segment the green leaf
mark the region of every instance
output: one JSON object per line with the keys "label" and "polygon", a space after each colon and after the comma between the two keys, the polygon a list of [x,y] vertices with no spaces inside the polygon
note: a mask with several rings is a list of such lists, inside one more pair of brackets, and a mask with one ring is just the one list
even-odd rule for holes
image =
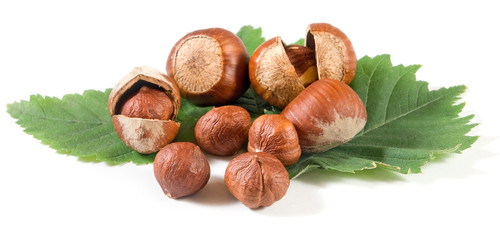
{"label": "green leaf", "polygon": [[213,106],[203,107],[197,106],[186,100],[182,98],[180,110],[176,119],[176,121],[181,123],[179,131],[173,142],[191,142],[196,143],[194,135],[194,128],[198,120],[207,112],[213,108]]}
{"label": "green leaf", "polygon": [[18,119],[17,123],[24,128],[26,133],[30,134],[44,143],[61,153],[76,156],[85,161],[105,162],[112,165],[124,163],[129,161],[138,164],[151,163],[154,159],[154,155],[145,155],[137,153],[128,147],[120,140],[115,131],[108,109],[107,102],[111,88],[104,92],[92,90],[85,91],[83,95],[75,94],[66,95],[61,99],[50,97],[43,97],[39,95],[32,95],[29,101],[22,101],[7,105],[7,112],[14,118]]}
{"label": "green leaf", "polygon": [[258,46],[260,46],[265,40],[266,39],[262,37],[262,30],[259,26],[259,28],[255,28],[249,25],[247,25],[242,27],[236,35],[242,40],[248,52],[249,56],[251,56]]}
{"label": "green leaf", "polygon": [[[14,118],[18,119],[17,123],[24,128],[25,132],[32,135],[58,152],[79,157],[82,161],[103,162],[113,165],[131,162],[139,164],[153,163],[155,154],[144,155],[134,151],[124,144],[116,134],[108,109],[108,98],[111,88],[104,92],[92,90],[85,91],[82,95],[76,94],[65,95],[62,99],[32,95],[29,101],[16,102],[7,106],[8,113]],[[199,107],[182,98],[180,112],[176,121],[181,122],[181,126],[178,134],[174,141],[184,141],[195,142],[194,133],[194,127],[198,119],[213,107]]]}
{"label": "green leaf", "polygon": [[298,163],[287,168],[291,178],[314,169],[335,170],[343,172],[352,172],[374,168],[378,166],[385,167],[403,173],[420,173],[422,166],[433,159],[439,153],[459,153],[468,148],[476,141],[477,137],[465,135],[477,124],[470,124],[473,115],[462,117],[458,116],[465,104],[455,104],[461,94],[466,90],[465,86],[459,86],[430,91],[426,82],[416,80],[415,74],[420,66],[416,65],[405,67],[401,65],[393,66],[388,55],[382,55],[374,58],[366,57],[359,60],[356,75],[351,86],[359,95],[366,107],[368,118],[366,126],[357,136],[347,143],[325,152],[301,157]]}
{"label": "green leaf", "polygon": [[297,41],[291,44],[295,45],[299,45],[304,46],[305,44],[305,42],[304,38],[302,38]]}
{"label": "green leaf", "polygon": [[245,92],[243,96],[236,100],[233,104],[233,105],[240,106],[246,109],[250,114],[253,119],[263,114],[267,111],[272,109],[272,106],[267,102],[258,94],[255,92],[254,88],[250,86],[248,90]]}

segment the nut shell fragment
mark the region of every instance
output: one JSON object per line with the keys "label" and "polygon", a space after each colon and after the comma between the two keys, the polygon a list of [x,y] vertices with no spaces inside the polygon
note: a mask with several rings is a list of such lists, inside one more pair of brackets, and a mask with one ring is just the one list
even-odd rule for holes
{"label": "nut shell fragment", "polygon": [[357,60],[355,52],[351,42],[347,36],[339,29],[327,23],[313,23],[308,26],[305,40],[305,44],[307,48],[315,49],[319,79],[336,79],[348,84],[353,80],[356,72]]}
{"label": "nut shell fragment", "polygon": [[305,41],[305,46],[293,45],[286,46],[281,37],[275,37],[265,42],[258,47],[250,58],[249,67],[249,75],[250,81],[255,90],[264,100],[277,107],[283,109],[310,84],[316,80],[325,78],[338,80],[348,84],[352,81],[355,75],[357,62],[356,56],[351,42],[344,33],[337,28],[327,23],[316,23],[308,25]]}

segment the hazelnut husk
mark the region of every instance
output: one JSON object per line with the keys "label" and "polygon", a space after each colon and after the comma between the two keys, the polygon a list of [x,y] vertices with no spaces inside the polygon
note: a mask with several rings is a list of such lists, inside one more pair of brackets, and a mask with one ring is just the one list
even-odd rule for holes
{"label": "hazelnut husk", "polygon": [[252,208],[266,207],[281,199],[286,193],[290,183],[288,173],[284,166],[276,157],[269,153],[260,152],[254,153],[247,152],[236,157],[230,161],[226,169],[224,179],[226,185],[230,192],[234,196],[246,206]]}
{"label": "hazelnut husk", "polygon": [[180,93],[174,82],[161,72],[151,67],[144,66],[134,68],[132,71],[122,78],[111,92],[109,96],[108,105],[115,129],[120,139],[128,146],[137,152],[146,154],[156,152],[169,143],[174,139],[178,132],[181,123],[174,122],[180,107]]}
{"label": "hazelnut husk", "polygon": [[241,96],[245,92],[249,85],[248,74],[248,65],[249,57],[246,49],[242,41],[236,35],[229,31],[221,28],[209,28],[189,33],[179,40],[172,49],[167,61],[166,68],[168,75],[177,83],[182,97],[193,103],[200,105],[220,105],[229,104]]}
{"label": "hazelnut husk", "polygon": [[270,39],[259,46],[250,59],[249,66],[249,75],[250,81],[256,92],[263,97],[266,101],[275,106],[282,109],[310,84],[318,79],[329,78],[336,79],[348,84],[355,76],[357,59],[354,50],[350,41],[344,33],[330,24],[322,23],[316,23],[308,25],[305,41],[305,46],[293,45],[287,46],[280,37]]}
{"label": "hazelnut husk", "polygon": [[206,152],[214,155],[223,156],[230,156],[240,151],[247,140],[249,130],[252,123],[250,115],[243,107],[229,105],[227,106],[218,107],[209,111],[199,119],[195,127],[195,138],[198,145]]}
{"label": "hazelnut husk", "polygon": [[282,111],[281,115],[291,121],[295,127],[299,138],[299,142],[303,153],[309,153],[322,152],[344,143],[352,139],[365,126],[367,119],[366,110],[362,101],[353,89],[344,83],[333,79],[321,79],[316,81],[303,91]]}
{"label": "hazelnut husk", "polygon": [[210,166],[205,156],[198,146],[189,142],[176,142],[168,145],[161,149],[157,154],[154,161],[154,175],[165,194],[171,198],[178,198],[190,195],[195,193],[202,189],[207,183],[210,177]]}
{"label": "hazelnut husk", "polygon": [[301,149],[298,136],[294,126],[289,120],[282,116],[277,114],[266,114],[260,116],[255,120],[250,128],[249,133],[248,152],[265,152],[273,154],[277,158],[286,166],[294,164],[299,160],[301,153]]}

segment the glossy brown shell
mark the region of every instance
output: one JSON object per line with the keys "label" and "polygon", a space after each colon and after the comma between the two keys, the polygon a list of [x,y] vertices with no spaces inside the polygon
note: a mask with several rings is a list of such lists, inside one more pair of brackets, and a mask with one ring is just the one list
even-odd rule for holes
{"label": "glossy brown shell", "polygon": [[[353,80],[356,72],[357,60],[355,52],[351,42],[349,38],[339,29],[327,23],[313,23],[308,26],[305,41],[305,45],[309,48],[316,49],[318,69],[318,73],[319,79],[331,78],[336,79],[348,84]],[[318,55],[321,51],[317,48],[320,47],[315,43],[317,38],[322,35],[327,35],[333,38],[336,43],[340,45],[342,49],[342,55],[344,66],[342,78],[338,78],[333,73],[332,75],[330,69],[333,65],[329,64],[324,65],[323,63],[332,57],[325,54],[324,59]]]}
{"label": "glossy brown shell", "polygon": [[339,81],[331,79],[321,79],[313,83],[300,94],[283,110],[281,114],[293,123],[297,131],[301,148],[304,153],[322,152],[344,143],[353,138],[358,132],[362,130],[367,120],[366,111],[362,101],[356,93],[347,85]]}
{"label": "glossy brown shell", "polygon": [[260,153],[245,153],[238,156],[231,160],[226,169],[224,179],[226,185],[230,192],[247,207],[251,208],[266,207],[281,199],[286,193],[290,183],[288,173],[282,163],[270,153],[258,152]]}
{"label": "glossy brown shell", "polygon": [[249,135],[248,152],[265,152],[273,154],[276,157],[286,166],[294,164],[299,160],[301,153],[301,149],[298,136],[294,126],[289,120],[282,116],[277,114],[264,114],[255,119],[249,131]]}
{"label": "glossy brown shell", "polygon": [[[169,143],[174,139],[178,132],[180,124],[174,121],[178,113],[180,106],[180,94],[178,89],[173,81],[159,71],[153,68],[145,66],[135,68],[118,82],[109,95],[108,104],[110,114],[112,118],[114,127],[120,139],[128,146],[138,152],[146,154],[156,152]],[[117,107],[122,97],[129,91],[144,83],[145,82],[153,84],[163,89],[172,102],[172,114],[170,120],[145,119],[127,117],[116,113]]]}
{"label": "glossy brown shell", "polygon": [[190,195],[195,193],[202,189],[207,183],[210,177],[210,167],[208,161],[199,147],[189,142],[177,142],[168,145],[161,149],[157,154],[154,161],[154,175],[165,194],[169,197],[174,198],[178,198]]}
{"label": "glossy brown shell", "polygon": [[209,90],[202,92],[191,92],[187,89],[179,88],[180,92],[183,97],[192,102],[199,105],[223,105],[232,102],[241,96],[245,92],[249,85],[248,74],[248,64],[249,58],[248,53],[242,41],[236,35],[229,31],[221,28],[211,28],[207,29],[199,30],[189,33],[179,40],[172,49],[167,60],[166,69],[168,76],[177,82],[176,74],[176,70],[174,66],[176,56],[180,46],[188,39],[198,36],[207,36],[216,40],[222,49],[222,65],[223,67],[221,77]]}
{"label": "glossy brown shell", "polygon": [[223,156],[229,156],[239,152],[247,140],[249,129],[252,123],[250,115],[243,107],[229,105],[227,106],[218,107],[209,111],[199,119],[195,127],[195,138],[199,146],[206,152],[214,155]]}

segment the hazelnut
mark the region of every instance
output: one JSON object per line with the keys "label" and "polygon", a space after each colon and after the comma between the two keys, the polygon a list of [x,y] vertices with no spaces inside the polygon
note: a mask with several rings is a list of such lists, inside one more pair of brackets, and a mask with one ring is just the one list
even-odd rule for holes
{"label": "hazelnut", "polygon": [[173,106],[172,102],[166,93],[162,90],[153,86],[143,85],[137,92],[133,92],[123,100],[123,103],[117,113],[132,118],[154,119],[165,120],[169,120],[173,112]]}
{"label": "hazelnut", "polygon": [[188,142],[177,142],[168,145],[161,149],[157,154],[154,161],[154,174],[156,179],[167,196],[173,198],[178,198],[190,195],[195,193],[202,189],[207,183],[210,177],[210,167],[208,161],[199,147],[192,143]]}
{"label": "hazelnut", "polygon": [[247,140],[249,129],[252,123],[250,115],[243,107],[227,105],[229,106],[218,107],[209,111],[199,119],[195,127],[195,138],[199,146],[208,153],[220,156],[229,156],[234,154],[240,150]]}
{"label": "hazelnut", "polygon": [[167,61],[166,68],[168,75],[177,83],[182,97],[196,104],[203,105],[222,105],[227,104],[235,100],[241,96],[249,86],[248,75],[248,65],[249,57],[246,49],[242,41],[234,34],[227,30],[219,28],[211,28],[196,31],[189,33],[179,40],[172,49]]}
{"label": "hazelnut", "polygon": [[156,152],[169,143],[174,139],[178,132],[180,124],[174,121],[178,113],[180,105],[180,94],[174,82],[165,75],[153,68],[144,66],[134,68],[131,72],[122,78],[111,92],[109,98],[108,105],[115,129],[119,137],[127,146],[140,153],[151,153]]}
{"label": "hazelnut", "polygon": [[279,200],[285,195],[290,183],[288,172],[279,160],[271,154],[262,152],[252,153],[248,152],[240,155],[231,160],[226,169],[224,179],[226,186],[233,195],[246,206],[250,208],[257,208],[261,206],[267,207]]}
{"label": "hazelnut", "polygon": [[305,46],[291,45],[287,47],[280,37],[273,38],[263,43],[256,49],[249,62],[249,73],[250,81],[256,92],[263,97],[266,101],[275,106],[282,109],[310,84],[317,79],[327,78],[331,78],[339,80],[348,84],[354,77],[357,61],[356,56],[351,43],[345,34],[338,29],[326,23],[318,23],[308,25],[305,41]]}
{"label": "hazelnut", "polygon": [[299,139],[295,128],[291,122],[283,116],[275,114],[271,114],[267,115],[262,115],[256,119],[254,121],[250,128],[249,133],[248,152],[265,152],[273,154],[277,158],[286,166],[294,164],[299,160],[301,153],[301,149],[299,143]]}
{"label": "hazelnut", "polygon": [[307,153],[322,152],[344,143],[353,138],[358,132],[362,130],[367,120],[366,110],[361,100],[354,90],[344,83],[331,79],[322,79],[316,81],[303,91],[282,111],[281,115],[291,121],[297,131],[301,148],[303,153]]}

